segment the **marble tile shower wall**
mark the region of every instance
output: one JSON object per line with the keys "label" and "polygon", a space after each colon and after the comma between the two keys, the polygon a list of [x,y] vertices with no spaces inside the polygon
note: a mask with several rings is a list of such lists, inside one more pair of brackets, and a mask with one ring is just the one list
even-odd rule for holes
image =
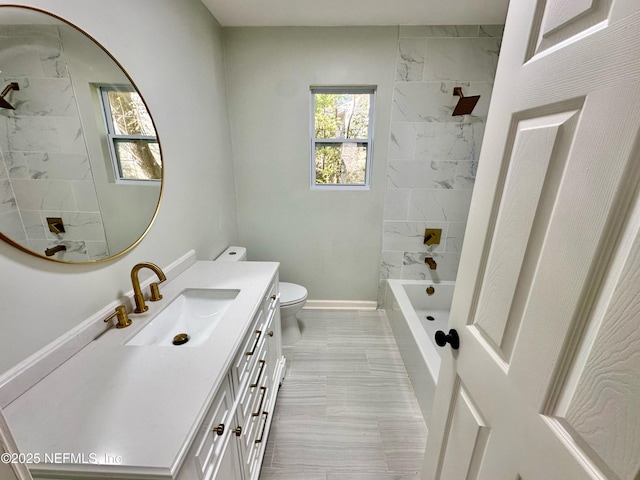
{"label": "marble tile shower wall", "polygon": [[[84,261],[102,258],[108,255],[105,234],[77,105],[58,30],[55,26],[38,25],[16,26],[3,27],[0,39],[1,89],[11,82],[17,82],[21,90],[12,92],[7,98],[16,110],[0,109],[0,232],[37,252],[58,244],[64,244],[68,250],[63,254],[65,260]],[[67,232],[59,235],[50,232],[45,217],[62,217]]]}
{"label": "marble tile shower wall", "polygon": [[[390,134],[383,228],[383,235],[378,303],[383,302],[387,278],[446,280],[455,281],[489,104],[502,36],[503,26],[413,26],[400,28]],[[453,88],[460,85],[465,96],[482,95],[472,115],[451,117],[458,98],[453,96]],[[424,228],[442,228],[442,241],[429,252],[423,244]],[[425,256],[432,256],[438,264],[436,271],[424,264]]]}

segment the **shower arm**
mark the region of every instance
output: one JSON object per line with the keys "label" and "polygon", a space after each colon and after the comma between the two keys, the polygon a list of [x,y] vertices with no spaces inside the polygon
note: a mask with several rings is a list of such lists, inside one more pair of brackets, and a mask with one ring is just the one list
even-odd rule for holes
{"label": "shower arm", "polygon": [[459,96],[460,98],[464,98],[464,96],[462,92],[462,88],[460,87],[454,87],[453,91],[453,95],[455,96]]}
{"label": "shower arm", "polygon": [[4,98],[11,90],[16,90],[16,91],[20,90],[19,84],[16,82],[11,82],[10,84],[6,86],[4,90],[0,94],[0,98]]}
{"label": "shower arm", "polygon": [[16,110],[15,109],[4,97],[12,90],[19,90],[19,84],[16,82],[11,82],[0,94],[0,108],[4,108],[12,110]]}

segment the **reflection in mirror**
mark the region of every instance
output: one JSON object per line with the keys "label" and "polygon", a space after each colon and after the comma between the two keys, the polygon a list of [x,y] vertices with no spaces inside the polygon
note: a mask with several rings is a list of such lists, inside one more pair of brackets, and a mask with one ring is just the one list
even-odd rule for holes
{"label": "reflection in mirror", "polygon": [[151,118],[139,94],[132,87],[122,86],[100,86],[100,97],[105,115],[107,134],[116,176],[119,180],[161,180],[161,165],[159,147]]}
{"label": "reflection in mirror", "polygon": [[0,115],[0,238],[22,250],[55,261],[84,263],[104,260],[122,254],[138,243],[151,225],[160,202],[163,173],[160,146],[154,125],[144,102],[128,76],[107,52],[80,30],[49,14],[30,8],[0,6]]}

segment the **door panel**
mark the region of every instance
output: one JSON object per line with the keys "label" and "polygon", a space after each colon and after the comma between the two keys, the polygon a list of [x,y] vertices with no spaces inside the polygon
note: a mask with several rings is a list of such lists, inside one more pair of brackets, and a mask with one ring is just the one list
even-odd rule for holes
{"label": "door panel", "polygon": [[640,331],[637,326],[640,315],[640,304],[636,288],[640,274],[640,239],[637,235],[624,261],[619,275],[613,275],[607,280],[614,285],[613,292],[607,284],[591,318],[589,327],[579,348],[556,401],[549,413],[560,425],[610,478],[634,478],[640,468],[638,428],[640,424],[640,389],[637,385],[637,379],[640,375]]}
{"label": "door panel", "polygon": [[517,334],[523,298],[516,294],[524,289],[521,281],[527,284],[526,258],[535,257],[536,243],[530,241],[539,211],[546,197],[555,196],[554,185],[562,172],[565,158],[579,112],[572,111],[518,121],[505,184],[503,190],[490,250],[474,323],[486,336],[488,342],[494,344],[498,354],[508,363]]}
{"label": "door panel", "polygon": [[537,41],[536,54],[556,46],[562,42],[581,34],[587,34],[590,30],[604,27],[603,23],[608,19],[612,1],[608,0],[548,0],[543,15],[537,20],[541,25],[534,25],[535,29],[540,31]]}
{"label": "door panel", "polygon": [[443,461],[442,478],[466,478],[473,479],[477,477],[477,472],[486,448],[487,442],[491,431],[459,381],[458,387],[453,406],[448,442],[451,447],[446,450]]}
{"label": "door panel", "polygon": [[460,350],[443,352],[422,478],[443,480],[476,479],[640,480],[640,471],[640,291],[640,0],[513,0],[508,15],[450,317],[450,327],[459,330]]}
{"label": "door panel", "polygon": [[622,100],[612,89],[597,92],[587,97],[570,155],[548,223],[544,228],[544,240],[539,255],[535,260],[535,273],[527,293],[526,306],[521,315],[522,324],[510,367],[510,376],[523,391],[531,403],[539,408],[549,393],[558,358],[562,356],[574,356],[567,337],[579,338],[584,329],[585,319],[612,253],[619,228],[619,212],[628,198],[621,198],[618,193],[625,190],[629,176],[636,176],[637,163],[633,154],[634,142],[640,129],[640,116],[630,114],[630,106],[640,104],[640,83],[627,99]]}

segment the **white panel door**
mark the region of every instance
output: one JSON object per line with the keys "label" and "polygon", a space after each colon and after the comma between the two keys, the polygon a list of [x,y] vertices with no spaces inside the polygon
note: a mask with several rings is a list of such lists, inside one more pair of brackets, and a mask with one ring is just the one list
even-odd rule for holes
{"label": "white panel door", "polygon": [[444,349],[422,475],[424,480],[585,480],[589,479],[640,480],[640,0],[511,0],[449,323],[460,334],[460,350]]}

